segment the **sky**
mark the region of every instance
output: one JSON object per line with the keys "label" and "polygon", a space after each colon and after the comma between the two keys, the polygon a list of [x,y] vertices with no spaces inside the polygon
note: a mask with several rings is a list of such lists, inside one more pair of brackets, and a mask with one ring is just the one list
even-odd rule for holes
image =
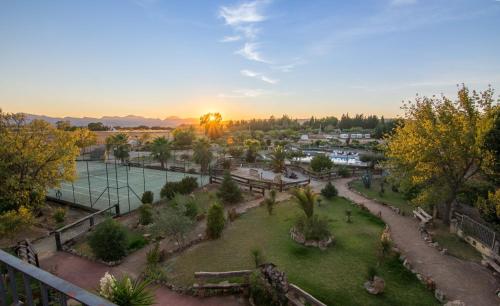
{"label": "sky", "polygon": [[157,118],[172,116],[195,117],[210,111],[220,111],[225,119],[264,118],[286,114],[296,118],[361,113],[394,117],[401,114],[402,101],[414,99],[415,95],[440,95],[455,96],[458,84],[464,83],[472,89],[485,90],[489,84],[500,93],[500,0],[262,0],[258,1],[146,0],[0,0],[0,108],[8,112],[22,112],[55,116],[122,116],[131,114]]}

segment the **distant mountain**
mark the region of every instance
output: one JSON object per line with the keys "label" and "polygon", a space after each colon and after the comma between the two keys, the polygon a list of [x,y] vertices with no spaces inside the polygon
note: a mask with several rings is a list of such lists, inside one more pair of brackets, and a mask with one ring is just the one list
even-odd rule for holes
{"label": "distant mountain", "polygon": [[185,124],[194,124],[198,123],[198,119],[194,118],[181,118],[174,116],[170,116],[164,119],[154,118],[147,118],[140,116],[130,115],[122,117],[118,116],[104,116],[100,118],[84,117],[81,118],[77,117],[52,117],[43,115],[25,114],[28,121],[39,119],[47,121],[51,123],[55,123],[58,121],[70,121],[73,126],[86,126],[92,122],[101,122],[107,126],[111,126],[132,127],[142,125],[153,127],[151,126],[170,127],[176,127]]}

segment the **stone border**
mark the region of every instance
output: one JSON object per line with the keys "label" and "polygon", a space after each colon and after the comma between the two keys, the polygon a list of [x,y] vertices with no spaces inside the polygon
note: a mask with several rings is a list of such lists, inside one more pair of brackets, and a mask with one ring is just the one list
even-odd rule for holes
{"label": "stone border", "polygon": [[318,248],[323,251],[327,249],[333,242],[334,244],[334,237],[329,235],[328,239],[318,240],[320,241],[314,240],[305,240],[305,237],[297,230],[295,226],[290,229],[290,233],[291,239],[300,244],[307,247],[314,247]]}

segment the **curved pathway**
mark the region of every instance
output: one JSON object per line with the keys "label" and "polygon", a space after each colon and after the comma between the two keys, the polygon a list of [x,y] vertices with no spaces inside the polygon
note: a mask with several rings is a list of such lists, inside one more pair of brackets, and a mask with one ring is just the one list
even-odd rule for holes
{"label": "curved pathway", "polygon": [[444,292],[448,300],[461,300],[468,306],[490,306],[500,305],[500,300],[495,295],[495,291],[500,285],[491,272],[479,264],[461,260],[451,256],[443,255],[434,248],[429,246],[422,239],[418,229],[418,222],[412,218],[400,216],[387,207],[364,197],[350,190],[348,184],[351,179],[335,180],[334,184],[338,190],[340,195],[365,206],[374,214],[381,214],[383,220],[390,226],[392,239],[414,268],[420,274],[431,278],[435,281],[437,288]]}

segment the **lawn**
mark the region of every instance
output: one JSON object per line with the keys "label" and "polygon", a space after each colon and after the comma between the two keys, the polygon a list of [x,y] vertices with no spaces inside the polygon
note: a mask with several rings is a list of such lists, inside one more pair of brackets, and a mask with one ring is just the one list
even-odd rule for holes
{"label": "lawn", "polygon": [[[431,292],[424,288],[414,275],[407,271],[396,258],[386,260],[378,269],[379,273],[386,281],[386,292],[380,296],[371,296],[362,287],[367,278],[368,268],[376,265],[377,259],[376,250],[384,225],[382,221],[352,205],[347,200],[338,198],[334,201],[324,201],[321,207],[315,209],[318,214],[328,216],[331,228],[337,243],[326,251],[301,246],[290,239],[288,232],[294,220],[301,212],[293,202],[279,203],[273,216],[268,216],[266,209],[262,207],[251,210],[227,226],[221,239],[202,243],[185,251],[167,262],[171,282],[180,285],[190,285],[194,283],[193,272],[198,271],[224,271],[254,268],[250,250],[258,247],[262,250],[267,261],[277,264],[279,268],[287,273],[289,281],[301,287],[329,305],[438,305]],[[346,209],[352,209],[353,223],[346,223],[344,218]]]}
{"label": "lawn", "polygon": [[359,192],[367,197],[375,200],[381,203],[384,203],[396,207],[400,209],[407,215],[411,215],[412,210],[414,209],[412,205],[405,199],[402,193],[395,192],[391,189],[391,185],[387,183],[383,186],[385,191],[383,195],[380,195],[380,186],[381,180],[380,178],[372,179],[371,188],[368,189],[364,187],[362,180],[356,180],[351,183],[351,187],[355,190]]}
{"label": "lawn", "polygon": [[447,249],[449,254],[458,258],[469,261],[480,262],[483,256],[473,247],[469,244],[463,239],[457,235],[449,232],[449,227],[440,222],[435,221],[431,232],[433,239],[439,243],[443,247]]}

